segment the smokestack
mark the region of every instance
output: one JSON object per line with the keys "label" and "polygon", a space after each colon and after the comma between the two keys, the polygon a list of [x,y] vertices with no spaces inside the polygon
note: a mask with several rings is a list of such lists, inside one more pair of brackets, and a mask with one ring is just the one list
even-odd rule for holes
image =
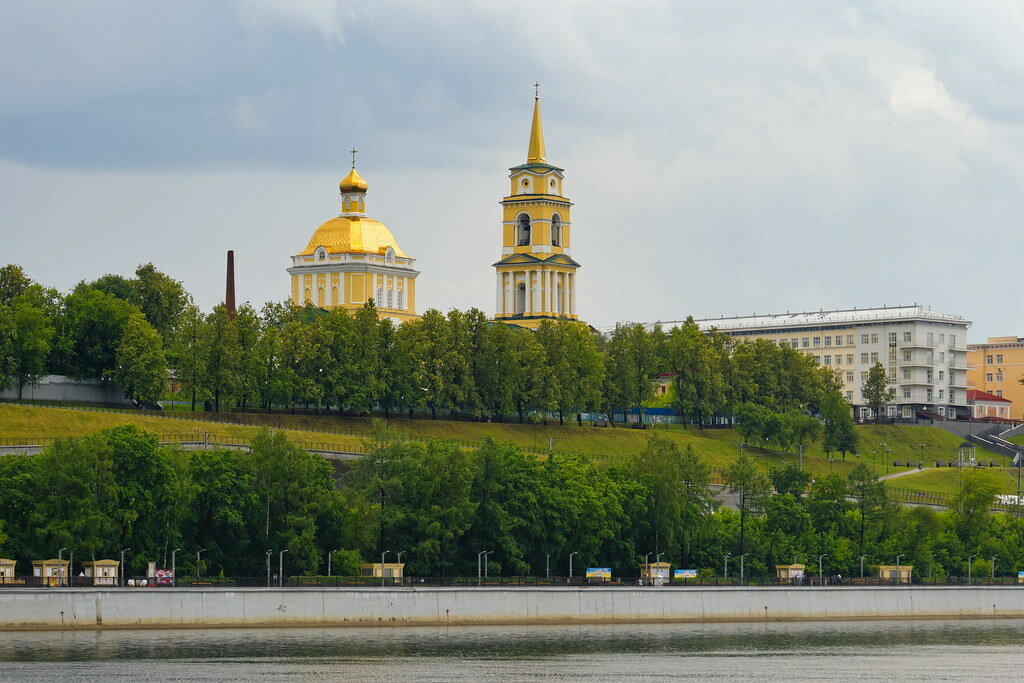
{"label": "smokestack", "polygon": [[225,305],[226,311],[230,319],[234,320],[236,315],[235,294],[234,259],[234,254],[233,250],[227,250],[226,286]]}

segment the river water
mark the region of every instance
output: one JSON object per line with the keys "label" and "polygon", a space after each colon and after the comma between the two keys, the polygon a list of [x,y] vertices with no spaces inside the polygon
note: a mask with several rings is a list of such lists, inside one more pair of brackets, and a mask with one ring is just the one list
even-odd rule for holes
{"label": "river water", "polygon": [[1024,676],[1024,620],[921,621],[581,626],[331,628],[327,629],[235,629],[68,632],[0,632],[0,680],[92,681],[118,679],[237,681],[314,680],[390,681],[517,680],[655,681],[681,679],[768,680],[905,680],[1020,679]]}

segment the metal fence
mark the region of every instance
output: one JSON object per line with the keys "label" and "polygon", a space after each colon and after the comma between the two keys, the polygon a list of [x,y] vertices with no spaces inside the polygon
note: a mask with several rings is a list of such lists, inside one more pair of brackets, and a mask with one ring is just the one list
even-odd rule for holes
{"label": "metal fence", "polygon": [[[848,588],[888,586],[894,587],[971,586],[1024,587],[1022,580],[1015,576],[975,577],[949,577],[938,579],[919,577],[908,579],[855,578],[834,576],[816,577],[808,576],[798,579],[780,579],[772,577],[723,577],[674,579],[661,582],[637,577],[605,579],[578,577],[383,577],[293,576],[280,581],[275,577],[258,576],[252,577],[184,577],[176,579],[134,577],[124,582],[127,589],[215,588],[394,588],[398,587],[505,588],[553,587],[574,588],[598,587],[703,588],[808,588],[825,587]],[[76,576],[62,578],[25,576],[14,578],[0,577],[0,588],[67,588],[118,587],[118,579]]]}

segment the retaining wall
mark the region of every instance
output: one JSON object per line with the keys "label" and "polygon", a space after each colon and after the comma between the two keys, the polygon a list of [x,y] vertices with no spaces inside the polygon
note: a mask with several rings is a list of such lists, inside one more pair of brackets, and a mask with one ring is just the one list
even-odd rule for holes
{"label": "retaining wall", "polygon": [[675,622],[788,620],[1024,617],[1024,590],[1012,587],[701,588],[429,588],[225,589],[129,589],[107,588],[79,589],[0,589],[0,629],[192,628],[207,627],[297,626]]}

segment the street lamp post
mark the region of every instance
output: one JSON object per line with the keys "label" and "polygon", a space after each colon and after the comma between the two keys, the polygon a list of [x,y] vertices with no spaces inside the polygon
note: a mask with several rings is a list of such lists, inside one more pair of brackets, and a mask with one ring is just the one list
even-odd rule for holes
{"label": "street lamp post", "polygon": [[201,553],[207,550],[203,548],[196,551],[196,585],[198,586],[200,582],[201,572],[200,566],[201,558]]}
{"label": "street lamp post", "polygon": [[482,585],[482,576],[483,558],[488,551],[479,551],[478,554],[478,587]]}
{"label": "street lamp post", "polygon": [[861,556],[859,557],[860,563],[860,578],[863,579],[864,577],[864,561],[866,556]]}
{"label": "street lamp post", "polygon": [[824,586],[823,577],[823,560],[828,554],[823,554],[819,556],[819,581],[821,586]]}
{"label": "street lamp post", "polygon": [[728,578],[728,560],[731,555],[727,553],[723,555],[723,566],[724,564],[723,578]]}
{"label": "street lamp post", "polygon": [[121,549],[120,552],[120,557],[119,580],[119,585],[123,587],[124,585],[124,566],[125,562],[124,560],[125,554],[129,549]]}
{"label": "street lamp post", "polygon": [[279,571],[278,580],[279,588],[283,586],[283,556],[290,551],[287,549],[283,549],[279,554]]}
{"label": "street lamp post", "polygon": [[176,586],[176,554],[181,548],[177,548],[172,551],[172,558],[171,575],[172,587]]}
{"label": "street lamp post", "polygon": [[896,558],[896,578],[897,584],[902,583],[901,581],[900,562],[903,555],[899,553]]}
{"label": "street lamp post", "polygon": [[267,587],[271,587],[271,559],[273,551],[268,549],[266,552],[266,569]]}
{"label": "street lamp post", "polygon": [[993,556],[991,559],[991,576],[994,580],[995,576],[995,568],[996,564],[997,556]]}
{"label": "street lamp post", "polygon": [[650,581],[650,569],[649,556],[653,553],[648,553],[644,555],[645,561],[644,565],[645,567],[644,577],[644,581]]}
{"label": "street lamp post", "polygon": [[328,551],[328,557],[327,570],[328,568],[327,576],[330,577],[332,576],[332,555],[338,551],[334,550]]}
{"label": "street lamp post", "polygon": [[63,562],[63,552],[68,549],[66,547],[59,549],[58,554],[58,568],[57,566],[58,579],[57,584],[58,586],[63,585],[63,578],[65,574]]}
{"label": "street lamp post", "polygon": [[569,554],[569,582],[571,586],[573,575],[573,558],[579,551],[575,551]]}
{"label": "street lamp post", "polygon": [[969,583],[972,582],[972,564],[973,560],[978,556],[975,555],[970,555],[968,561],[968,575]]}
{"label": "street lamp post", "polygon": [[384,567],[386,555],[391,552],[390,550],[386,550],[381,553],[381,587],[384,587],[385,583],[384,578]]}
{"label": "street lamp post", "polygon": [[546,578],[550,580],[550,554],[546,554]]}
{"label": "street lamp post", "polygon": [[740,585],[743,586],[744,584],[744,558],[750,553],[745,553],[740,556]]}
{"label": "street lamp post", "polygon": [[488,564],[489,554],[493,554],[493,551],[486,551],[484,555],[484,578],[488,578],[489,576]]}

